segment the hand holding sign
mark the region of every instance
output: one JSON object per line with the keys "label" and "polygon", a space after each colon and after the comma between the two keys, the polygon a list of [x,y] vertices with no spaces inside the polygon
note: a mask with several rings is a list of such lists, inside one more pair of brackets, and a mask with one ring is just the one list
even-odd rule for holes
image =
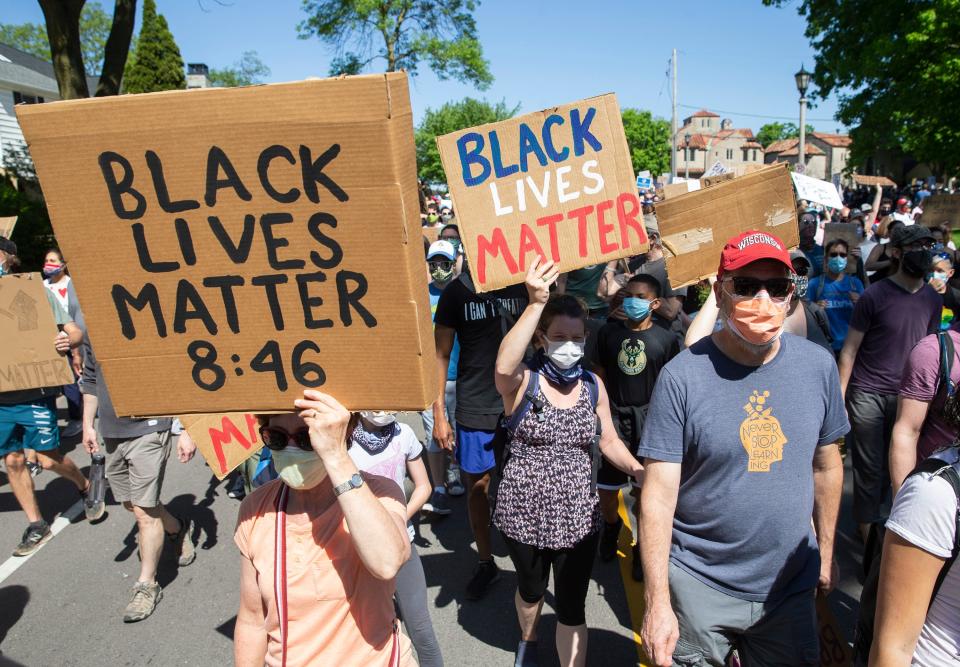
{"label": "hand holding sign", "polygon": [[333,397],[315,390],[305,390],[302,399],[297,399],[294,403],[309,429],[311,445],[324,464],[339,463],[347,456],[347,428],[352,414]]}
{"label": "hand holding sign", "polygon": [[529,303],[546,304],[550,296],[550,288],[556,281],[559,276],[559,269],[553,261],[545,261],[541,258],[537,258],[532,263],[527,273],[525,281],[529,297]]}

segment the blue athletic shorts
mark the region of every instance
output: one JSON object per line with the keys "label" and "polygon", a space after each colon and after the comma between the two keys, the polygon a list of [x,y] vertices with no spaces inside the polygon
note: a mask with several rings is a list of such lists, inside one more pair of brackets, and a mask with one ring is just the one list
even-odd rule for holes
{"label": "blue athletic shorts", "polygon": [[456,458],[462,471],[476,475],[480,475],[494,468],[496,464],[492,443],[495,431],[474,429],[456,424]]}
{"label": "blue athletic shorts", "polygon": [[26,448],[41,451],[56,450],[60,444],[59,428],[57,424],[55,396],[26,403],[7,405],[0,405],[0,455],[20,451]]}

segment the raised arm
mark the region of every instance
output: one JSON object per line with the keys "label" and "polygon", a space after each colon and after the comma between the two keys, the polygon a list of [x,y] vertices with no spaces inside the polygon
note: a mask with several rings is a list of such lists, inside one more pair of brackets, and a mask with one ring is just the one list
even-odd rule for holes
{"label": "raised arm", "polygon": [[713,288],[716,281],[716,277],[710,277],[709,282],[711,288],[707,298],[702,306],[690,324],[686,334],[684,342],[685,346],[689,348],[695,343],[713,333],[719,313],[715,292]]}

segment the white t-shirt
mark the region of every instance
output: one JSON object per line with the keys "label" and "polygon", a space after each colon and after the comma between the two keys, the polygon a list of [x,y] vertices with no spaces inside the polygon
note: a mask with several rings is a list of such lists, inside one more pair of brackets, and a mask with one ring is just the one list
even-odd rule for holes
{"label": "white t-shirt", "polygon": [[[958,507],[957,498],[949,482],[937,476],[922,473],[907,479],[897,495],[886,527],[908,542],[929,553],[942,558],[949,558],[954,548]],[[929,610],[920,634],[911,664],[924,666],[957,664],[960,659],[960,558],[951,567]],[[960,449],[952,448],[932,455],[960,469]]]}
{"label": "white t-shirt", "polygon": [[48,279],[44,279],[44,284],[51,292],[58,301],[65,311],[68,311],[68,286],[71,280],[70,276],[65,276],[60,282],[52,283]]}
{"label": "white t-shirt", "polygon": [[[408,461],[417,460],[422,454],[422,445],[416,437],[412,429],[407,424],[399,423],[399,433],[389,441],[382,451],[374,453],[365,450],[356,439],[351,439],[352,443],[348,451],[357,468],[370,474],[384,477],[394,480],[404,491],[404,483],[406,476],[406,465]],[[415,533],[412,525],[408,522],[407,527],[411,541]]]}

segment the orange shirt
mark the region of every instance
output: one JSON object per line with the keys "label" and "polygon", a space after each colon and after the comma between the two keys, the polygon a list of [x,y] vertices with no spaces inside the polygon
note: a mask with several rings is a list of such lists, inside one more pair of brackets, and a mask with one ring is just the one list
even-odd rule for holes
{"label": "orange shirt", "polygon": [[[392,632],[396,618],[393,600],[395,582],[376,579],[365,568],[352,543],[344,516],[328,482],[306,491],[292,491],[288,507],[293,507],[293,493],[311,494],[303,504],[323,508],[319,516],[286,514],[286,559],[288,607],[287,666],[388,666],[393,642]],[[234,538],[242,555],[250,560],[257,572],[257,582],[266,611],[265,628],[268,635],[266,666],[279,667],[281,660],[279,620],[274,588],[276,504],[282,482],[278,479],[258,488],[242,502]],[[405,517],[405,506],[402,492],[392,480],[361,473],[370,489],[389,512]],[[415,666],[407,637],[401,633],[401,666]]]}

